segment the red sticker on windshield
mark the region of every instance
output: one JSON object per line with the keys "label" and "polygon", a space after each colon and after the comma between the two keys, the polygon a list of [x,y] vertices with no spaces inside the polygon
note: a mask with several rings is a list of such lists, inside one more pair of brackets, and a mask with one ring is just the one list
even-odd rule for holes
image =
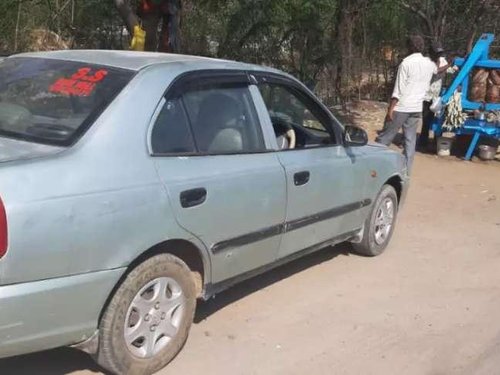
{"label": "red sticker on windshield", "polygon": [[92,74],[92,68],[86,67],[80,69],[69,78],[60,78],[55,83],[50,86],[49,91],[53,93],[78,96],[90,96],[95,88],[97,83],[101,82],[108,74],[107,70],[101,69]]}

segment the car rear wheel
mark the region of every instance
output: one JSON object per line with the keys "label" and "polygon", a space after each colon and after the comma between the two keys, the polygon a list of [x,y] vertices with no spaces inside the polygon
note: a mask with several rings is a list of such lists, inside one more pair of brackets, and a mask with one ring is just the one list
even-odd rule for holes
{"label": "car rear wheel", "polygon": [[374,203],[372,209],[365,222],[362,241],[359,243],[354,243],[353,247],[356,252],[362,255],[369,256],[376,256],[381,254],[387,246],[392,236],[395,226],[398,208],[398,198],[394,187],[388,185],[384,185]]}
{"label": "car rear wheel", "polygon": [[99,329],[99,347],[96,359],[101,366],[117,375],[147,375],[152,374],[163,368],[172,360],[185,344],[194,315],[196,303],[195,285],[188,267],[181,259],[169,254],[162,254],[147,259],[128,274],[112,298],[102,317]]}

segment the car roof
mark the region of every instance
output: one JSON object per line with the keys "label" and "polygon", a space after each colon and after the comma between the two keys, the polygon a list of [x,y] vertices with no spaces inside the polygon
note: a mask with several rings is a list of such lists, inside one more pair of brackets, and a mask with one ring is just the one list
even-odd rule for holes
{"label": "car roof", "polygon": [[180,63],[189,65],[193,65],[193,68],[199,68],[205,65],[210,67],[210,69],[231,69],[254,70],[266,71],[284,74],[278,70],[261,66],[231,61],[198,56],[162,53],[129,51],[107,50],[59,50],[61,51],[40,52],[24,53],[11,56],[12,57],[28,57],[54,59],[81,62],[91,64],[105,65],[129,70],[138,71],[147,67],[154,65],[174,63]]}

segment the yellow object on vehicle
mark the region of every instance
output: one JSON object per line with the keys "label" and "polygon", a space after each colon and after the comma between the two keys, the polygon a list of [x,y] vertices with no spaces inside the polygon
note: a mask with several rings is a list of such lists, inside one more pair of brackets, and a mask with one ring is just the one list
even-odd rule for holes
{"label": "yellow object on vehicle", "polygon": [[144,51],[145,47],[146,32],[145,31],[140,25],[136,25],[134,28],[133,38],[132,39],[130,48],[131,50],[140,51]]}

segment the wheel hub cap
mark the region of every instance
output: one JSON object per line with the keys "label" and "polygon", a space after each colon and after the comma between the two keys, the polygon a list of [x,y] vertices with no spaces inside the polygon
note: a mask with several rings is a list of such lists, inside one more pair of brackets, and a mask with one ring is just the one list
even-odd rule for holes
{"label": "wheel hub cap", "polygon": [[173,278],[163,277],[152,280],[148,283],[137,293],[129,307],[125,321],[124,336],[127,347],[134,356],[141,358],[151,358],[165,348],[177,333],[184,316],[185,306],[186,301],[180,286]]}

